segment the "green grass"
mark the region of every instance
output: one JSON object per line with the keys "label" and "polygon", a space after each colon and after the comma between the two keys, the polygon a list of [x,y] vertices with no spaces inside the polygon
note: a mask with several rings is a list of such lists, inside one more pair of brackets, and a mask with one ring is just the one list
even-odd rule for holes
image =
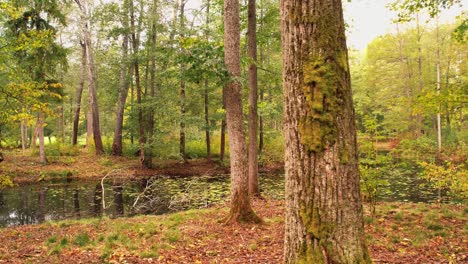
{"label": "green grass", "polygon": [[75,238],[73,242],[74,244],[80,246],[78,247],[83,247],[87,245],[91,242],[91,240],[88,234],[84,233],[79,233]]}

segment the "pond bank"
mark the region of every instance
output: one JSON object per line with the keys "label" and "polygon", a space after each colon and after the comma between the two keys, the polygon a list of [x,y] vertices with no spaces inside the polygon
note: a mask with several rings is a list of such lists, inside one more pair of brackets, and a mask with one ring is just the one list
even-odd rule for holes
{"label": "pond bank", "polygon": [[[0,229],[0,262],[17,263],[31,262],[36,263],[100,263],[104,262],[119,263],[268,263],[282,263],[283,245],[283,202],[274,200],[254,201],[255,211],[265,220],[266,224],[262,225],[241,224],[223,225],[217,222],[228,213],[225,205],[206,209],[194,210],[159,216],[138,216],[133,218],[72,220]],[[377,207],[376,215],[372,218],[366,213],[366,234],[371,256],[376,263],[446,263],[456,260],[459,264],[468,260],[465,248],[467,238],[466,223],[468,211],[461,206],[453,205],[436,205],[405,203],[380,203]]]}
{"label": "pond bank", "polygon": [[[20,185],[42,181],[52,181],[66,178],[73,179],[95,180],[100,179],[109,174],[116,174],[123,178],[129,179],[142,178],[161,175],[174,177],[208,176],[229,174],[229,166],[214,160],[209,161],[205,159],[193,159],[186,162],[175,160],[156,160],[153,162],[154,168],[150,169],[142,168],[137,157],[119,157],[103,155],[98,157],[82,149],[77,156],[49,156],[49,165],[43,165],[38,162],[38,158],[31,155],[29,151],[14,150],[12,151],[3,151],[4,157],[4,161],[0,163],[0,175],[4,175],[9,176],[16,185]],[[277,174],[283,172],[283,166],[280,162],[259,167],[260,173],[268,173]]]}

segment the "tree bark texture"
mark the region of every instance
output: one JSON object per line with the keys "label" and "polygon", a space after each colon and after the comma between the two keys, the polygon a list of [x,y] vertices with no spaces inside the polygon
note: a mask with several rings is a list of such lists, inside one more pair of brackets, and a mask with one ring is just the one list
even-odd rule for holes
{"label": "tree bark texture", "polygon": [[128,36],[127,34],[123,36],[122,49],[122,59],[120,67],[119,91],[118,98],[116,116],[116,123],[115,123],[113,140],[112,149],[112,155],[119,156],[123,154],[122,138],[123,130],[123,123],[124,115],[126,100],[128,96],[129,84],[129,79],[127,74],[132,70],[127,66],[128,60]]}
{"label": "tree bark texture", "polygon": [[85,45],[86,51],[86,57],[88,77],[88,87],[92,112],[93,138],[95,147],[95,151],[98,156],[104,153],[104,150],[101,135],[100,127],[99,110],[97,98],[97,86],[96,73],[94,61],[94,57],[92,49],[91,32],[91,24],[89,16],[90,16],[87,0],[75,0],[79,7],[81,11],[82,26],[83,40]]}
{"label": "tree bark texture", "polygon": [[371,263],[365,242],[360,193],[356,135],[347,51],[344,30],[341,0],[281,0],[281,13],[283,60],[284,117],[286,191],[285,238],[285,263]]}
{"label": "tree bark texture", "polygon": [[253,222],[258,222],[259,219],[252,210],[250,202],[250,196],[248,190],[248,170],[246,166],[247,162],[247,156],[243,124],[243,120],[241,90],[241,86],[238,79],[241,73],[240,62],[240,31],[239,0],[224,0],[224,23],[225,31],[224,35],[225,55],[225,62],[227,69],[231,76],[232,80],[226,84],[224,89],[225,95],[226,116],[227,122],[227,129],[229,137],[231,178],[231,206],[229,215],[225,222],[237,222],[242,221]]}
{"label": "tree bark texture", "polygon": [[80,41],[80,45],[82,49],[82,54],[80,70],[80,76],[79,85],[76,91],[76,102],[73,120],[72,142],[72,145],[77,145],[78,136],[79,120],[79,119],[81,108],[82,93],[84,88],[85,79],[86,71],[86,49],[85,45],[83,41]]}
{"label": "tree bark texture", "polygon": [[258,142],[257,138],[258,132],[258,113],[257,109],[258,95],[257,68],[257,55],[256,22],[256,0],[248,0],[248,55],[252,62],[249,66],[248,72],[249,94],[249,118],[248,122],[249,144],[248,154],[249,182],[249,191],[252,196],[259,195],[258,174]]}

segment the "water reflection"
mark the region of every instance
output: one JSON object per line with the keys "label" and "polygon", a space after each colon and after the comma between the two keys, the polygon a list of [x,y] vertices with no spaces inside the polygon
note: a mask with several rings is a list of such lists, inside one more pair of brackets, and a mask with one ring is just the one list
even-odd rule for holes
{"label": "water reflection", "polygon": [[79,189],[77,188],[74,189],[73,197],[74,205],[75,216],[78,220],[81,216],[80,211],[79,194]]}
{"label": "water reflection", "polygon": [[119,182],[115,183],[114,184],[112,187],[114,199],[113,201],[114,207],[115,216],[123,216],[124,214],[124,208],[123,189],[123,184]]}
{"label": "water reflection", "polygon": [[[153,177],[129,181],[114,178],[108,179],[101,186],[101,181],[65,181],[61,183],[40,183],[7,189],[0,191],[0,226],[7,226],[37,223],[47,220],[55,220],[71,218],[99,217],[103,215],[116,216],[143,214],[158,214],[194,208],[201,208],[227,200],[229,192],[229,177],[206,177],[184,178]],[[388,181],[392,184],[384,188],[384,194],[380,197],[386,201],[397,201],[430,202],[437,198],[437,194],[434,190],[422,187],[419,182],[414,176],[406,175],[401,175]],[[262,194],[273,199],[284,199],[284,176],[278,176],[274,177],[260,177],[260,183]]]}
{"label": "water reflection", "polygon": [[100,183],[97,183],[95,187],[94,194],[93,192],[92,214],[94,217],[98,217],[102,215],[102,188]]}

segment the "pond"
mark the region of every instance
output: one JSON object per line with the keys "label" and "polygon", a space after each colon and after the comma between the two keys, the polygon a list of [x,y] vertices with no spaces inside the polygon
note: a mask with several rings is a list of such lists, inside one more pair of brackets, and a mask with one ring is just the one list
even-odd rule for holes
{"label": "pond", "polygon": [[[219,176],[217,177],[201,177],[183,178],[155,177],[126,181],[122,179],[114,178],[103,181],[71,181],[40,183],[11,188],[0,191],[0,227],[39,223],[44,221],[77,218],[99,217],[103,215],[114,217],[125,215],[129,216],[139,214],[162,214],[170,212],[205,207],[225,201],[229,194],[229,176]],[[386,201],[433,202],[437,199],[437,191],[421,185],[422,181],[419,177],[404,174],[390,175],[388,186],[382,186],[382,193],[379,200]],[[283,175],[271,176],[260,175],[260,183],[262,194],[271,199],[282,199],[284,195],[284,179]]]}

